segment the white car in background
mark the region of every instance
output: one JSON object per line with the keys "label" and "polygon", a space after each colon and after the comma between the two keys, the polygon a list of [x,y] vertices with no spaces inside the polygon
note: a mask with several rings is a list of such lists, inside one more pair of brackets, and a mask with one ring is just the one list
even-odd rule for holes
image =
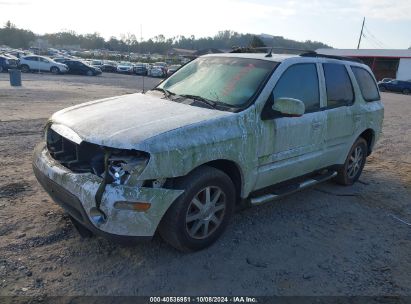
{"label": "white car in background", "polygon": [[68,69],[67,65],[55,61],[50,58],[42,56],[30,55],[20,58],[20,67],[22,72],[37,71],[48,71],[54,74],[65,73],[69,70]]}
{"label": "white car in background", "polygon": [[128,62],[120,62],[117,66],[117,72],[120,73],[125,73],[132,74],[134,71],[134,65],[132,63]]}
{"label": "white car in background", "polygon": [[153,66],[148,72],[148,76],[157,77],[162,77],[166,76],[166,74],[162,66]]}

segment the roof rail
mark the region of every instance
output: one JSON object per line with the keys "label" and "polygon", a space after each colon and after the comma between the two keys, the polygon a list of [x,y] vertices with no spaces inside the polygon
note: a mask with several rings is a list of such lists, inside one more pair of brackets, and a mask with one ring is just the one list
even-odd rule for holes
{"label": "roof rail", "polygon": [[267,55],[265,56],[270,57],[274,50],[283,51],[291,51],[293,55],[294,54],[298,55],[302,53],[306,53],[315,52],[310,50],[304,49],[291,48],[275,47],[233,47],[233,50],[229,52],[232,53],[263,53],[260,51],[268,51]]}
{"label": "roof rail", "polygon": [[315,57],[328,58],[332,59],[350,61],[359,63],[363,63],[363,61],[359,59],[350,57],[339,56],[331,55],[320,54],[315,52],[309,52],[305,53],[299,55],[302,57]]}

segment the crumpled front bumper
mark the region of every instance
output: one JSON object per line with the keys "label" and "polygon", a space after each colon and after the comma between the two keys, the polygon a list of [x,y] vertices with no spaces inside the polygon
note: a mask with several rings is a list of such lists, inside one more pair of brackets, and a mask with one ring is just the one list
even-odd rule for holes
{"label": "crumpled front bumper", "polygon": [[[106,214],[107,218],[105,222],[96,223],[91,219],[90,211],[95,205],[95,195],[102,179],[95,175],[90,173],[84,173],[80,174],[74,173],[57,162],[52,158],[45,147],[44,143],[37,146],[34,152],[33,161],[33,170],[39,182],[52,198],[57,203],[63,207],[68,213],[84,226],[96,233],[107,235],[134,237],[152,237],[162,217],[170,206],[184,191],[180,190],[157,188],[134,187],[119,185],[107,185],[101,201],[101,210]],[[120,209],[113,206],[117,201],[142,202],[150,203],[151,207],[146,211],[138,211],[126,209]]]}

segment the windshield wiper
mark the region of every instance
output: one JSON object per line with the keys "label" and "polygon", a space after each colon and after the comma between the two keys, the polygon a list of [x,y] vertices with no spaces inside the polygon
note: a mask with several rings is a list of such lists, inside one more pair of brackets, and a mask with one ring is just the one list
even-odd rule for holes
{"label": "windshield wiper", "polygon": [[166,98],[167,98],[168,100],[171,95],[175,95],[176,94],[166,89],[158,87],[157,87],[152,90],[155,90],[163,92]]}
{"label": "windshield wiper", "polygon": [[192,99],[198,101],[199,101],[207,105],[212,107],[212,108],[216,109],[216,107],[217,103],[213,101],[197,95],[184,94],[179,96],[186,98]]}

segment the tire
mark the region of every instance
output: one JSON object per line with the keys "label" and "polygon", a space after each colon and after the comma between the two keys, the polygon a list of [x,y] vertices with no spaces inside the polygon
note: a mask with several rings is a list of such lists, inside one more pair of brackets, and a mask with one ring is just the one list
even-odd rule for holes
{"label": "tire", "polygon": [[29,66],[24,64],[25,65],[21,65],[21,72],[26,73],[30,72],[30,70]]}
{"label": "tire", "polygon": [[405,89],[402,91],[404,95],[405,93],[406,95],[410,94],[410,90],[409,89]]}
{"label": "tire", "polygon": [[164,216],[159,226],[159,232],[162,238],[173,247],[181,251],[187,252],[200,250],[206,248],[216,241],[225,229],[231,217],[234,209],[236,193],[232,180],[223,172],[217,169],[207,166],[203,166],[198,168],[184,178],[179,178],[173,188],[186,190],[174,203],[173,203]]}
{"label": "tire", "polygon": [[368,147],[367,143],[365,139],[360,136],[353,145],[350,150],[343,166],[342,166],[337,170],[338,174],[336,178],[337,183],[344,185],[351,185],[355,183],[359,178],[361,174],[365,164],[368,151]]}
{"label": "tire", "polygon": [[88,70],[86,74],[88,76],[94,76],[94,73],[90,70]]}
{"label": "tire", "polygon": [[55,74],[59,74],[60,73],[60,69],[57,67],[52,67],[50,70],[51,73]]}

